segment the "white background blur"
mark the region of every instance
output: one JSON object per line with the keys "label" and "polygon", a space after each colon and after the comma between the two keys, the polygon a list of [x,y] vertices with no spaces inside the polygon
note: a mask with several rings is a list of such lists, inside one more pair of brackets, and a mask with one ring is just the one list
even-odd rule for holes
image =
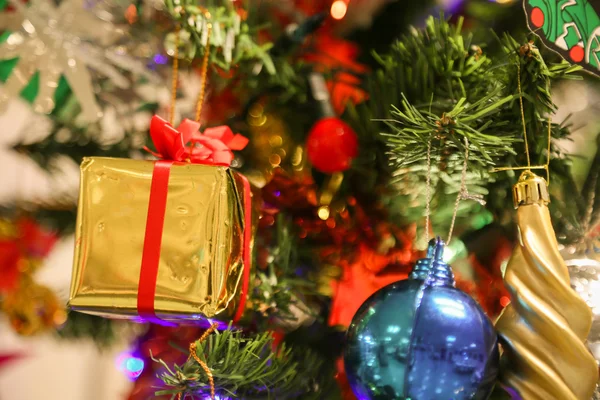
{"label": "white background blur", "polygon": [[[119,343],[107,350],[99,351],[91,341],[71,341],[57,339],[50,334],[26,338],[15,335],[5,317],[0,313],[0,355],[15,352],[23,354],[23,358],[14,361],[5,367],[0,367],[0,400],[113,400],[124,399],[130,390],[131,383],[117,367],[116,361],[117,355],[128,348],[127,343]],[[78,166],[66,162],[59,173],[52,177],[25,156],[18,154],[11,150],[12,145],[24,139],[35,141],[44,137],[49,127],[43,116],[33,114],[26,103],[14,99],[6,113],[0,115],[0,204],[27,199],[49,199],[56,195],[74,195],[78,186]],[[39,282],[50,287],[66,303],[69,289],[72,259],[73,237],[61,238],[36,277]]]}

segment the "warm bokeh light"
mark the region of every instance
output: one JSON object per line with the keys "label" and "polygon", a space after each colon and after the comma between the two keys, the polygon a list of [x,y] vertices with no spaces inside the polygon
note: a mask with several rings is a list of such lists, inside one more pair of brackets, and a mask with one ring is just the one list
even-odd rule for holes
{"label": "warm bokeh light", "polygon": [[339,20],[343,18],[346,14],[348,6],[344,0],[335,0],[332,5],[330,12],[332,17]]}

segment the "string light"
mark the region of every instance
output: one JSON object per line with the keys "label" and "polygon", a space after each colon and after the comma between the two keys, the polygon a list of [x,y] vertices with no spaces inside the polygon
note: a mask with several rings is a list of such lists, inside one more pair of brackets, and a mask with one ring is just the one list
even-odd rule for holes
{"label": "string light", "polygon": [[335,19],[340,20],[346,15],[347,10],[348,6],[344,0],[337,0],[332,3],[330,11],[331,16]]}
{"label": "string light", "polygon": [[143,371],[145,366],[143,359],[135,356],[129,352],[124,352],[118,356],[116,361],[118,369],[122,372],[129,378],[133,380],[137,379]]}

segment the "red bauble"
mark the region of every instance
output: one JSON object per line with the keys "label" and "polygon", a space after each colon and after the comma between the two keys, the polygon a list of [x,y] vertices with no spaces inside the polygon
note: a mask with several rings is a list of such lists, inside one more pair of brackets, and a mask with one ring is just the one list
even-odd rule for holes
{"label": "red bauble", "polygon": [[352,161],[358,154],[358,139],[356,134],[350,126],[334,116],[319,120],[312,128],[307,139],[307,154],[310,161],[315,168],[320,171],[326,173],[331,173],[340,172],[348,169]]}

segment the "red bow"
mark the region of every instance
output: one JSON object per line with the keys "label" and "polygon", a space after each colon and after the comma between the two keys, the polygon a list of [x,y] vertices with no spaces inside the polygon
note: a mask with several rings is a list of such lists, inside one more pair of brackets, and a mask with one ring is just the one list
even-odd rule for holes
{"label": "red bow", "polygon": [[174,161],[187,161],[194,163],[229,166],[234,158],[232,150],[241,150],[248,144],[248,139],[241,135],[233,133],[228,126],[220,126],[206,129],[202,135],[199,131],[200,124],[185,118],[177,129],[155,114],[151,120],[150,129],[150,136],[158,152],[154,152],[146,147],[147,151],[159,158]]}

